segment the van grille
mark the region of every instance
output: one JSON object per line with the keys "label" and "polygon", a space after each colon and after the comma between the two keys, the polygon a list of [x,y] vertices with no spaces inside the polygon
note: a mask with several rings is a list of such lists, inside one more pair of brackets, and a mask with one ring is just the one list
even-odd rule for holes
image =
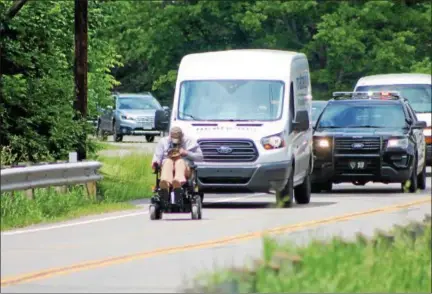
{"label": "van grille", "polygon": [[255,161],[258,157],[258,151],[253,141],[249,140],[241,140],[233,139],[235,140],[217,139],[206,139],[204,140],[199,140],[198,142],[202,151],[205,162],[251,162]]}

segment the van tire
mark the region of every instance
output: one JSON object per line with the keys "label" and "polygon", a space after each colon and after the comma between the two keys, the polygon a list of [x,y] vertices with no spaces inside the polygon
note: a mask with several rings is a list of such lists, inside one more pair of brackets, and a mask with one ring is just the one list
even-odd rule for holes
{"label": "van tire", "polygon": [[276,203],[277,207],[286,208],[288,208],[292,206],[294,194],[294,166],[293,166],[287,183],[285,187],[280,191],[276,191]]}
{"label": "van tire", "polygon": [[294,188],[295,201],[299,204],[306,204],[310,203],[311,191],[311,185],[310,176],[309,172],[308,172],[302,184]]}

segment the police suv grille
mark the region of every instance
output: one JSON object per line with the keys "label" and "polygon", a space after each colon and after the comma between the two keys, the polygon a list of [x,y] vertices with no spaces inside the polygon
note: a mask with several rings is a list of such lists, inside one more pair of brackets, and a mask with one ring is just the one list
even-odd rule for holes
{"label": "police suv grille", "polygon": [[254,143],[250,140],[230,140],[220,139],[222,140],[214,139],[211,140],[208,139],[204,140],[199,140],[199,144],[203,154],[205,162],[252,162],[256,160],[258,156],[258,151]]}
{"label": "police suv grille", "polygon": [[344,137],[342,138],[335,138],[334,146],[334,150],[339,153],[348,151],[349,153],[353,152],[364,153],[362,152],[379,151],[380,149],[381,141],[379,137],[370,137],[354,138],[350,138]]}

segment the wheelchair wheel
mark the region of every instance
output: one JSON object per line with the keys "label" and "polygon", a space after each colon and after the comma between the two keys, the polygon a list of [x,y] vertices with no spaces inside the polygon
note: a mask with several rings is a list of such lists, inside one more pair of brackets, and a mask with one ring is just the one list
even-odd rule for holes
{"label": "wheelchair wheel", "polygon": [[152,204],[151,206],[150,204],[149,211],[150,219],[153,220],[160,220],[162,217],[162,213],[160,209],[155,206],[157,205]]}
{"label": "wheelchair wheel", "polygon": [[199,197],[196,197],[194,203],[192,203],[191,212],[192,218],[193,220],[197,220],[202,218],[202,206],[201,197],[197,196]]}

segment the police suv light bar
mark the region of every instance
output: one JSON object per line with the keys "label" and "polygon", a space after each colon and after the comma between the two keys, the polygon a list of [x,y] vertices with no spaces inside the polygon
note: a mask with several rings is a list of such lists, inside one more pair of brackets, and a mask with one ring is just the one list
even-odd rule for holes
{"label": "police suv light bar", "polygon": [[402,97],[400,93],[396,91],[371,91],[367,92],[333,92],[333,97],[335,97],[335,99],[373,99],[392,100],[397,100],[402,99]]}

